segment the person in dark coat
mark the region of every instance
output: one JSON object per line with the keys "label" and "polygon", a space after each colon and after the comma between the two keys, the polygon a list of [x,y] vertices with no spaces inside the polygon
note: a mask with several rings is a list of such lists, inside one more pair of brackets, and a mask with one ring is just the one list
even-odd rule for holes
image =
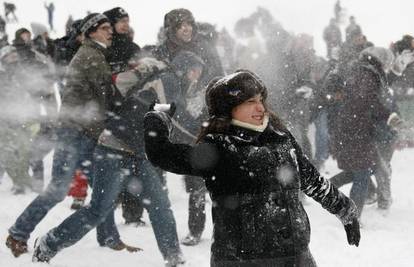
{"label": "person in dark coat", "polygon": [[[390,71],[394,57],[391,51],[385,48],[371,47],[364,50],[358,60],[352,63],[345,79],[345,88],[341,105],[338,111],[339,115],[336,121],[336,133],[334,137],[335,152],[333,156],[337,159],[338,167],[344,171],[336,175],[331,180],[333,184],[340,186],[345,177],[353,181],[350,195],[358,207],[359,217],[361,215],[367,192],[368,182],[371,175],[375,172],[377,179],[384,179],[380,173],[379,165],[383,159],[378,147],[378,143],[388,137],[383,135],[393,134],[388,131],[385,132],[385,127],[392,127],[389,125],[393,123],[389,116],[395,111],[395,107],[393,103],[387,95],[388,90],[387,85],[386,73]],[[383,182],[380,186],[384,186]]]}
{"label": "person in dark coat", "polygon": [[111,67],[113,73],[117,73],[122,72],[128,69],[128,61],[135,56],[140,52],[140,47],[131,40],[129,36],[130,25],[129,24],[129,15],[122,7],[117,7],[104,12],[104,13],[110,20],[114,30],[111,47],[109,49],[107,59]]}
{"label": "person in dark coat", "polygon": [[47,11],[48,15],[48,22],[50,29],[50,30],[54,31],[54,22],[53,24],[54,17],[54,13],[55,7],[53,2],[52,2],[47,5],[45,2],[44,6]]}
{"label": "person in dark coat", "polygon": [[[224,71],[214,42],[215,36],[211,27],[206,24],[196,23],[192,13],[188,9],[173,9],[165,15],[163,33],[165,38],[162,44],[155,48],[153,53],[156,58],[169,64],[183,51],[190,51],[200,58],[204,63],[202,74],[198,81],[198,86],[205,86],[213,77],[224,75]],[[201,235],[204,229],[205,219],[204,209],[205,201],[205,189],[204,182],[199,178],[190,179],[192,178],[185,177],[186,190],[190,192],[189,201],[189,233],[182,242],[186,245],[196,245],[200,240]],[[200,106],[196,102],[190,101],[186,105]],[[195,132],[190,130],[192,136]],[[198,29],[200,25],[203,29]],[[194,122],[194,119],[188,121]]]}
{"label": "person in dark coat", "polygon": [[352,39],[352,36],[354,32],[362,32],[361,28],[356,22],[356,20],[354,16],[350,16],[349,19],[349,23],[345,30],[345,41],[348,41]]}
{"label": "person in dark coat", "polygon": [[[131,40],[129,36],[130,25],[129,24],[129,15],[122,7],[116,7],[104,12],[104,13],[109,19],[114,31],[112,40],[112,44],[108,51],[107,60],[110,64],[112,73],[115,74],[129,70],[129,61],[137,56],[140,51],[140,47]],[[126,224],[130,224],[145,225],[145,223],[142,219],[143,210],[144,210],[141,199],[136,197],[128,192],[127,188],[121,191],[119,199],[122,209],[122,214]]]}
{"label": "person in dark coat", "polygon": [[317,266],[308,248],[310,237],[309,221],[298,196],[301,190],[320,203],[330,212],[337,215],[345,226],[349,244],[358,246],[360,237],[356,208],[353,202],[319,174],[304,154],[292,135],[266,107],[267,89],[257,76],[249,71],[240,70],[225,77],[212,80],[207,89],[206,96],[209,118],[208,124],[200,133],[198,143],[194,146],[172,143],[169,138],[171,127],[171,119],[167,113],[158,111],[148,112],[144,120],[145,132],[145,147],[148,158],[152,163],[170,172],[200,176],[204,178],[213,203],[212,208],[213,226],[213,242],[211,248],[211,266]]}
{"label": "person in dark coat", "polygon": [[300,34],[293,40],[288,52],[285,56],[284,61],[286,64],[283,70],[283,83],[284,87],[281,96],[281,103],[278,108],[278,113],[286,122],[287,126],[303,149],[305,155],[312,159],[312,149],[308,134],[311,114],[310,109],[310,104],[314,94],[313,91],[316,86],[314,81],[311,76],[313,64],[315,65],[316,58],[313,47],[313,37],[306,34]]}
{"label": "person in dark coat", "polygon": [[53,52],[54,57],[53,59],[57,66],[63,68],[58,72],[58,76],[61,78],[65,72],[67,67],[81,45],[83,38],[80,28],[82,20],[75,20],[70,27],[67,35],[54,41],[54,45],[55,49],[54,54]]}
{"label": "person in dark coat", "polygon": [[361,51],[370,46],[370,43],[367,41],[360,28],[357,27],[351,31],[347,33],[347,39],[342,45],[339,52],[339,66],[341,69],[341,71],[345,70],[349,67],[348,64],[357,59]]}
{"label": "person in dark coat", "polygon": [[3,3],[4,7],[4,12],[7,23],[13,21],[9,18],[9,14],[11,14],[13,17],[14,22],[17,22],[18,20],[18,19],[15,13],[16,9],[16,5],[13,3],[5,2]]}
{"label": "person in dark coat", "polygon": [[213,78],[224,74],[219,55],[215,47],[211,45],[207,39],[198,33],[196,22],[191,11],[182,8],[172,10],[165,15],[164,20],[164,27],[165,41],[155,48],[153,53],[155,57],[168,63],[172,61],[179,51],[186,50],[193,52],[203,60],[205,64],[205,70],[200,81],[202,85],[206,85]]}
{"label": "person in dark coat", "polygon": [[331,56],[332,49],[336,47],[340,47],[342,44],[342,36],[341,31],[338,25],[336,20],[332,18],[329,25],[324,29],[323,36],[325,42],[327,46],[327,56],[330,60]]}
{"label": "person in dark coat", "polygon": [[5,33],[6,31],[6,22],[0,14],[0,33]]}

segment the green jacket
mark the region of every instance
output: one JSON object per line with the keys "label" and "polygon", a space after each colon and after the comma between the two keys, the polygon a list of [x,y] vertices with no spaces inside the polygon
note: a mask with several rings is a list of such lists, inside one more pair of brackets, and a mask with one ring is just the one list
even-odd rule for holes
{"label": "green jacket", "polygon": [[70,63],[67,73],[67,82],[62,97],[62,104],[59,116],[60,125],[64,127],[76,128],[84,132],[91,137],[97,139],[104,128],[104,123],[107,112],[111,110],[114,102],[116,90],[112,83],[112,80],[110,67],[105,58],[106,49],[90,39],[86,39]]}

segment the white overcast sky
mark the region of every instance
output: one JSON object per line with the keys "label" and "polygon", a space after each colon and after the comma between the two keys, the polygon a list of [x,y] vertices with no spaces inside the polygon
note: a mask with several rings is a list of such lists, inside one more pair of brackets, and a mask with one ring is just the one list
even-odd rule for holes
{"label": "white overcast sky", "polygon": [[[135,41],[141,46],[155,42],[158,29],[162,24],[164,14],[173,8],[184,7],[192,10],[196,20],[210,22],[220,27],[225,26],[232,31],[235,22],[241,17],[249,16],[259,5],[268,8],[277,20],[288,30],[295,33],[309,33],[315,37],[315,47],[319,54],[324,53],[325,47],[322,38],[322,31],[333,15],[333,6],[336,0],[208,0],[202,1],[194,0],[72,0],[55,0],[55,26],[58,30],[56,37],[63,33],[63,26],[69,14],[73,14],[76,19],[84,16],[87,10],[95,12],[102,12],[113,7],[118,6],[125,8],[130,15],[132,25],[136,33]],[[346,8],[349,14],[356,16],[358,22],[369,39],[377,45],[386,46],[393,40],[400,38],[404,33],[414,33],[414,0],[341,0],[342,6]],[[47,24],[46,11],[43,7],[44,0],[8,0],[17,4],[17,13],[21,20],[21,24],[28,27],[31,20]]]}

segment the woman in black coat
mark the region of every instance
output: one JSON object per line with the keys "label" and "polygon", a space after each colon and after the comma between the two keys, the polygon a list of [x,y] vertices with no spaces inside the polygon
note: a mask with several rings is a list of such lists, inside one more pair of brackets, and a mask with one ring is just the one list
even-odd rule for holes
{"label": "woman in black coat", "polygon": [[323,178],[304,155],[292,136],[266,107],[267,89],[256,75],[248,71],[241,70],[220,79],[213,79],[207,88],[206,99],[210,118],[207,126],[203,129],[195,146],[171,143],[169,136],[172,128],[170,116],[166,113],[157,111],[147,113],[144,121],[147,158],[154,164],[170,172],[204,177],[213,202],[212,214],[214,227],[213,240],[211,251],[211,266],[316,266],[308,247],[310,236],[310,228],[308,218],[299,198],[300,190],[320,203],[326,209],[339,217],[345,227],[349,244],[358,246],[360,237],[356,208],[353,202],[339,191],[327,180]]}

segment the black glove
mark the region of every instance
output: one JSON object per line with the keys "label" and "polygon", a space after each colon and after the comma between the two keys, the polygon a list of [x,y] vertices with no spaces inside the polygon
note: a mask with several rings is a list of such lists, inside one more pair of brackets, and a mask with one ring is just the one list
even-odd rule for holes
{"label": "black glove", "polygon": [[360,236],[360,227],[358,219],[355,217],[350,224],[348,224],[344,225],[344,226],[346,233],[348,242],[350,245],[354,245],[357,247],[359,246]]}
{"label": "black glove", "polygon": [[147,112],[144,118],[144,127],[146,135],[155,137],[160,136],[164,136],[169,137],[172,131],[173,126],[172,123],[171,117],[167,113],[160,111],[149,111],[151,112]]}
{"label": "black glove", "polygon": [[360,227],[358,219],[358,210],[356,206],[353,201],[349,198],[345,197],[341,192],[340,194],[345,202],[342,207],[336,214],[336,215],[341,221],[344,226],[347,236],[348,244],[357,246],[359,245],[360,237]]}

